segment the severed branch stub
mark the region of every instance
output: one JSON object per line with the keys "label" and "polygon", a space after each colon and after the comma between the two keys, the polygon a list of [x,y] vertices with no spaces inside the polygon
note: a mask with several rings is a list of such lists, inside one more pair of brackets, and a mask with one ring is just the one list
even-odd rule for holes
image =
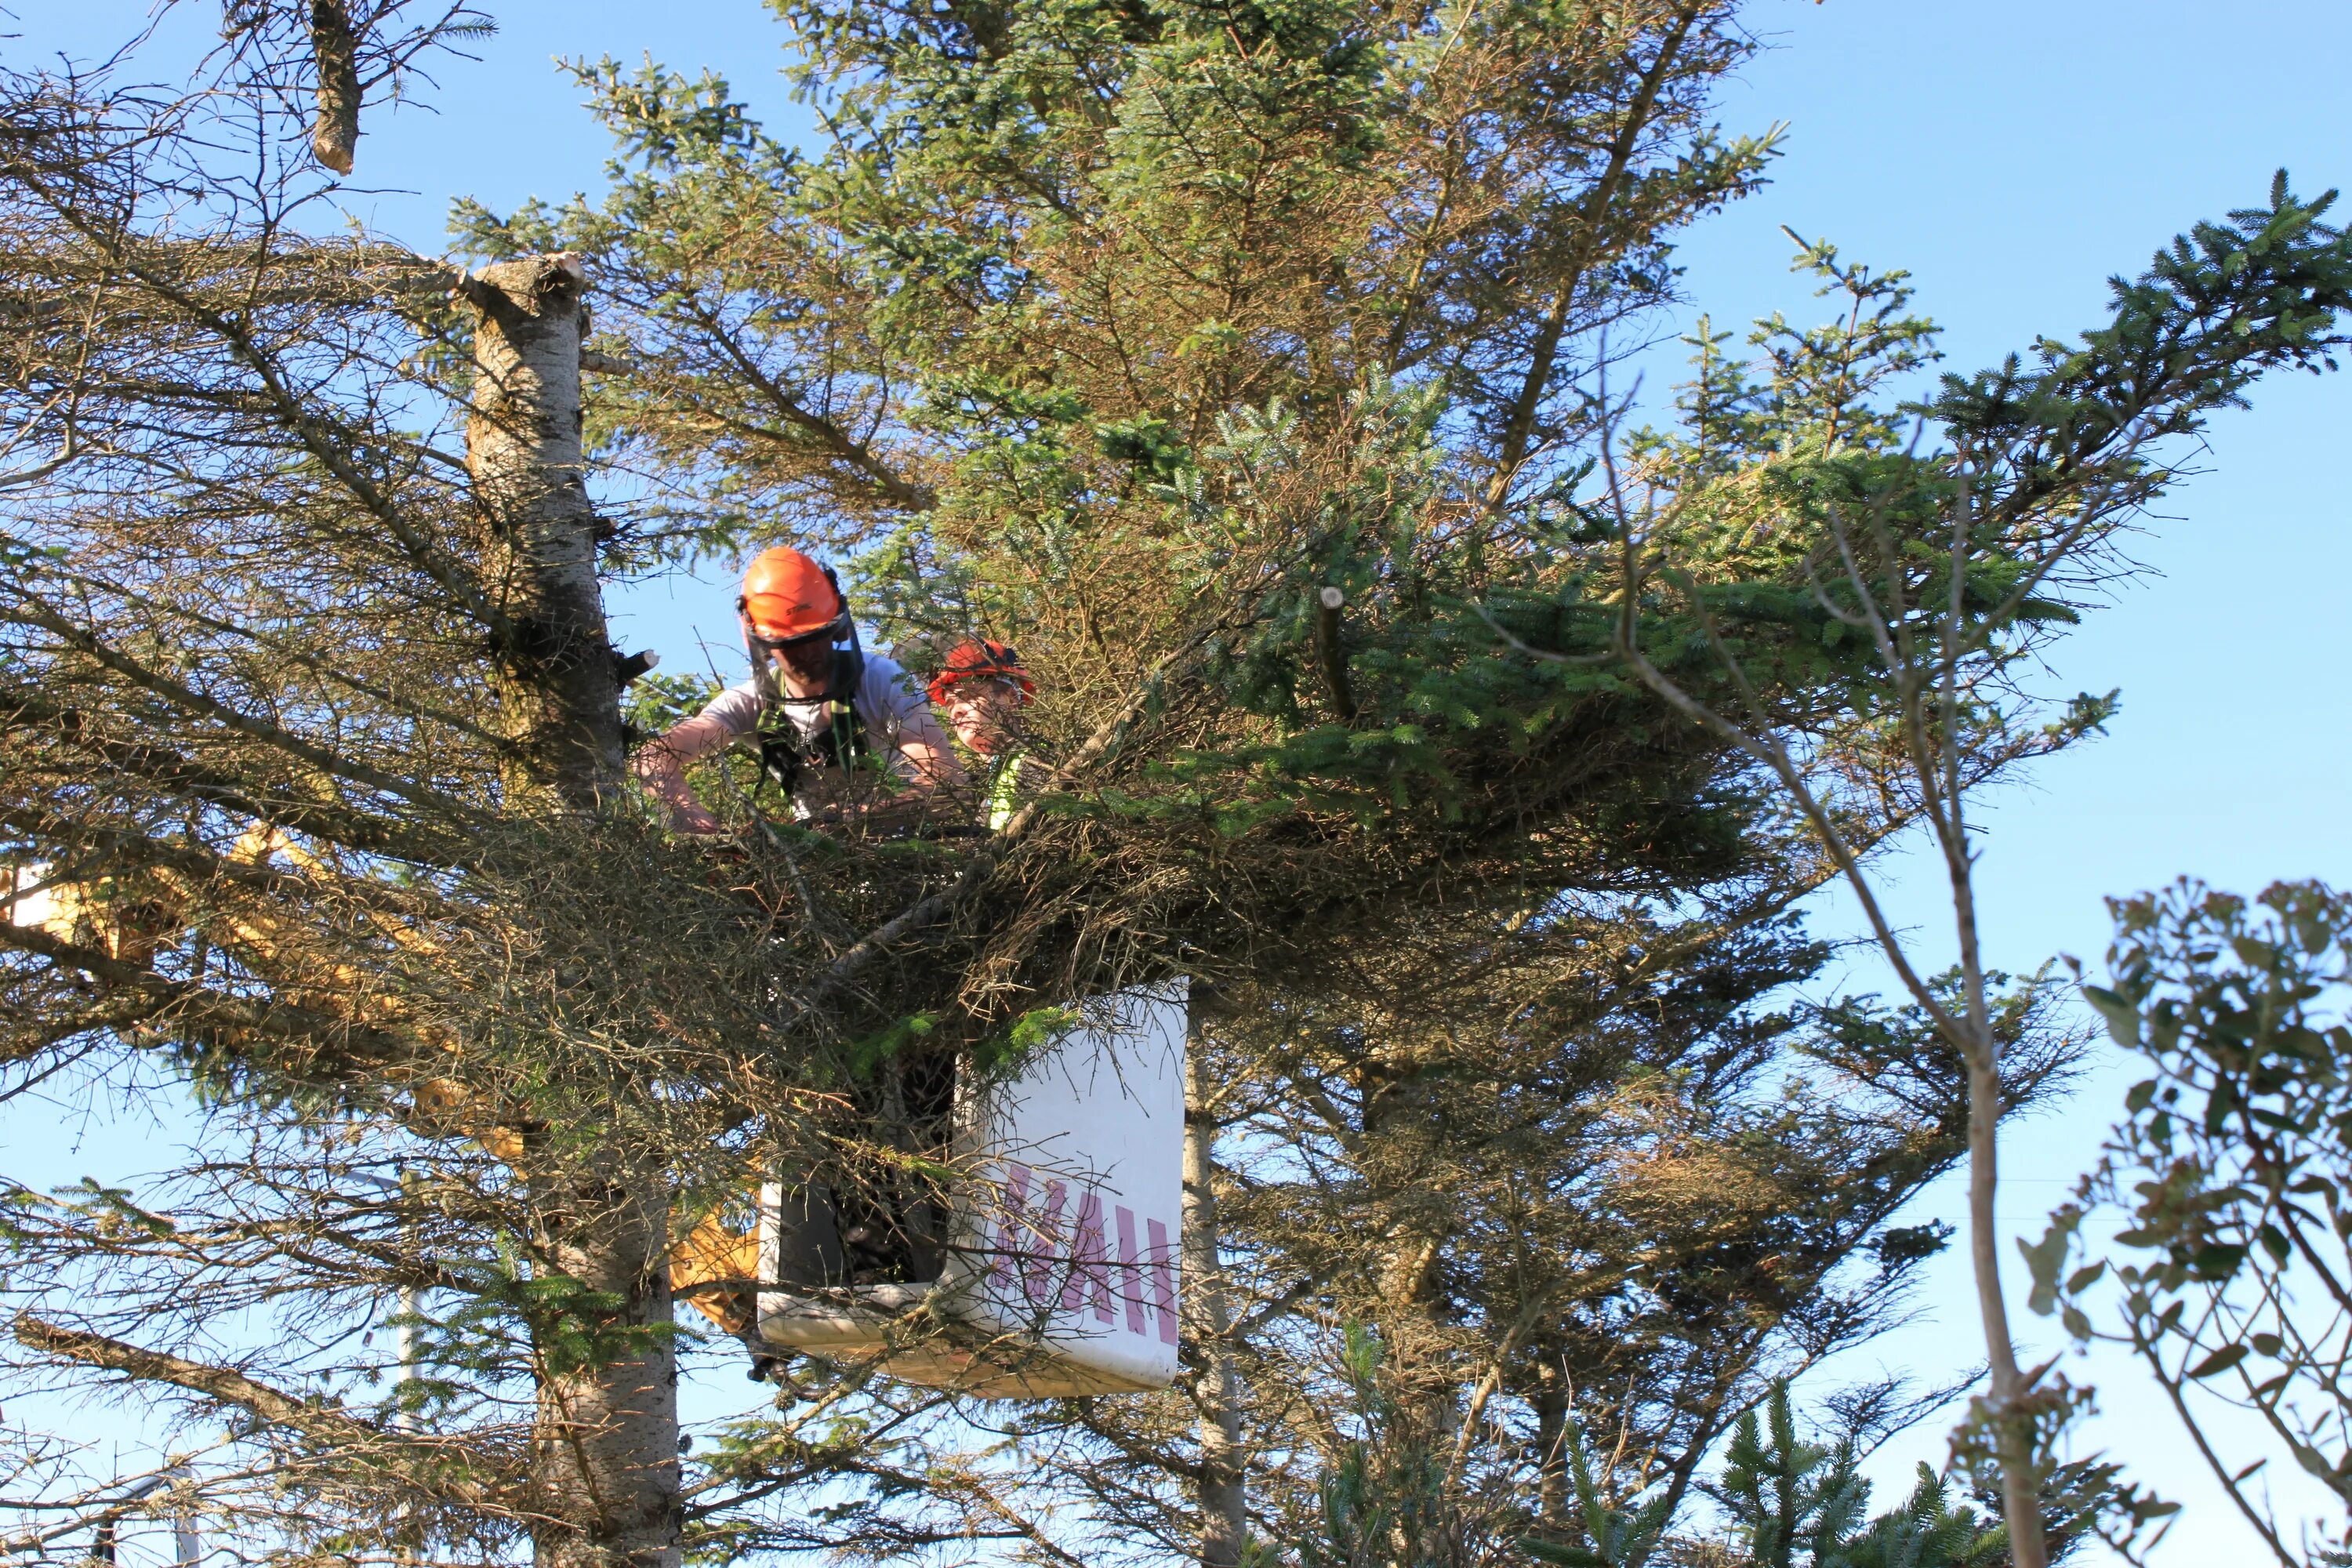
{"label": "severed branch stub", "polygon": [[1328,584],[1320,590],[1318,640],[1321,667],[1334,708],[1343,721],[1352,723],[1357,719],[1359,710],[1349,679],[1348,667],[1340,639],[1340,612],[1346,599],[1340,588]]}
{"label": "severed branch stub", "polygon": [[345,0],[310,0],[310,28],[317,79],[316,109],[310,147],[321,164],[341,176],[352,172],[363,89],[357,66],[358,38]]}

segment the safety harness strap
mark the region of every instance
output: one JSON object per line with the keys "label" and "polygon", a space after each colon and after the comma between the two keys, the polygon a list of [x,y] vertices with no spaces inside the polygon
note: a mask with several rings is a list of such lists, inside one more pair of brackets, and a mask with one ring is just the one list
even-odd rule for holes
{"label": "safety harness strap", "polygon": [[[821,697],[808,699],[773,698],[762,707],[760,737],[761,771],[789,797],[798,793],[809,766],[845,768],[870,752],[863,717],[855,701],[863,676],[864,658],[859,648],[835,648],[827,689]],[[814,737],[803,738],[787,716],[791,706],[813,702],[822,703],[825,721]]]}

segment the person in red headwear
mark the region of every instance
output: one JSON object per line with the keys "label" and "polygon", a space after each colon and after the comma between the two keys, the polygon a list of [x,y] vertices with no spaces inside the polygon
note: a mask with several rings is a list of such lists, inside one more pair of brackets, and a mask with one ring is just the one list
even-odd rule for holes
{"label": "person in red headwear", "polygon": [[698,713],[640,749],[633,763],[635,773],[683,832],[716,832],[720,825],[686,787],[684,765],[739,741],[757,742],[763,774],[785,795],[799,820],[828,821],[889,804],[923,808],[931,797],[966,783],[944,732],[911,679],[897,662],[860,648],[853,619],[833,573],[798,550],[777,546],[751,562],[737,605],[752,666],[751,679],[722,692]]}
{"label": "person in red headwear", "polygon": [[1001,831],[1016,813],[1023,793],[1035,783],[1024,775],[1036,771],[1020,726],[1021,711],[1034,695],[1034,684],[1015,649],[1002,642],[974,637],[954,647],[928,687],[931,700],[944,710],[957,737],[980,765],[984,822],[992,831]]}

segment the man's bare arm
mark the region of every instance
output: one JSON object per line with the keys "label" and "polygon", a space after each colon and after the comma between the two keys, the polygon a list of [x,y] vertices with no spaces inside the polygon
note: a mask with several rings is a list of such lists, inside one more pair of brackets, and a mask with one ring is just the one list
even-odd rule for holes
{"label": "man's bare arm", "polygon": [[688,720],[642,747],[632,761],[632,772],[651,796],[667,809],[675,830],[689,833],[713,833],[720,830],[720,824],[693,795],[684,778],[684,764],[725,746],[733,737],[733,731],[722,721],[708,715]]}

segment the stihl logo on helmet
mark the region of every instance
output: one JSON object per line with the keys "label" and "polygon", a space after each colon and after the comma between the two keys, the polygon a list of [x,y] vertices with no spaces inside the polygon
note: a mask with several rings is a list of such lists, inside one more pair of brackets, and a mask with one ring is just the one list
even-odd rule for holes
{"label": "stihl logo on helmet", "polygon": [[738,607],[749,637],[772,646],[828,634],[836,641],[849,635],[849,615],[833,572],[795,549],[776,546],[759,554],[747,570]]}
{"label": "stihl logo on helmet", "polygon": [[927,692],[934,703],[944,704],[954,683],[971,679],[996,679],[1016,687],[1024,703],[1034,694],[1034,686],[1016,650],[1008,644],[978,638],[965,641],[950,652],[939,673],[929,682]]}

